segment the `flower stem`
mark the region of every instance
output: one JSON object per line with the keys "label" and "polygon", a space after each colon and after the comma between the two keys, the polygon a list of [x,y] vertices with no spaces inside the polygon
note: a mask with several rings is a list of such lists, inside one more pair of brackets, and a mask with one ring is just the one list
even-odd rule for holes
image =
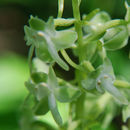
{"label": "flower stem", "polygon": [[72,61],[68,55],[65,50],[61,50],[61,53],[64,58],[70,65],[76,69],[80,70],[83,69],[79,66],[81,65],[78,65]]}
{"label": "flower stem", "polygon": [[58,16],[56,17],[61,18],[63,13],[64,7],[64,0],[58,0]]}
{"label": "flower stem", "polygon": [[83,39],[82,26],[80,16],[79,5],[79,1],[77,0],[72,0],[73,13],[75,20],[76,18],[75,25],[75,29],[77,33],[78,37],[77,43],[78,41],[79,55],[79,60],[82,61],[83,61],[84,57],[83,59],[84,54],[83,56],[82,46],[83,44]]}
{"label": "flower stem", "polygon": [[[77,43],[78,43],[79,59],[80,63],[82,63],[82,62],[85,58],[84,54],[85,54],[83,50],[83,37],[82,26],[81,21],[79,8],[80,4],[79,5],[79,0],[72,0],[73,13],[75,20],[76,18],[75,25],[75,31],[76,31],[78,36]],[[76,111],[75,109],[76,113],[76,118],[79,119],[83,119],[84,115],[84,105],[85,97],[85,93],[81,93],[83,94],[80,96],[76,102]],[[79,75],[81,80],[79,80],[78,85],[79,83],[79,88],[82,89],[81,82],[82,79],[83,81],[84,73],[80,71],[78,73],[77,71],[76,77],[79,77]]]}

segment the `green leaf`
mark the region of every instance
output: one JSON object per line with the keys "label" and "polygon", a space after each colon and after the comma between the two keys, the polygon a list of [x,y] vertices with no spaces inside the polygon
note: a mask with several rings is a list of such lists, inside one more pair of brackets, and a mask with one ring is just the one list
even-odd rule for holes
{"label": "green leaf", "polygon": [[54,89],[58,87],[58,82],[54,71],[52,67],[50,65],[49,69],[48,78],[48,85],[51,91],[54,92]]}
{"label": "green leaf", "polygon": [[123,96],[117,88],[113,86],[113,82],[112,78],[108,75],[103,75],[99,78],[98,79],[97,81],[100,81],[100,83],[97,83],[97,87],[100,88],[101,88],[107,91],[108,92],[114,97],[121,103],[124,104],[128,104],[128,103],[127,99]]}
{"label": "green leaf", "polygon": [[35,94],[35,87],[36,85],[31,81],[33,80],[29,80],[25,82],[25,85],[30,93],[33,94]]}
{"label": "green leaf", "polygon": [[83,20],[85,20],[90,21],[98,12],[99,14],[100,9],[98,8],[96,9],[95,9],[91,12],[88,14],[84,16],[83,15]]}
{"label": "green leaf", "polygon": [[56,49],[51,39],[46,35],[45,35],[48,48],[48,50],[51,56],[57,63],[58,64],[64,69],[67,70],[69,70],[69,68],[67,64],[60,58]]}
{"label": "green leaf", "polygon": [[60,126],[64,123],[62,123],[62,119],[58,110],[55,98],[54,94],[51,93],[48,98],[48,101],[49,107],[54,119],[59,126]]}
{"label": "green leaf", "polygon": [[44,41],[45,43],[45,39],[41,38],[38,34],[37,31],[27,26],[24,26],[25,35],[25,39],[27,42],[26,43],[28,46],[32,44],[33,45],[36,47],[40,47],[38,46],[43,43]]}
{"label": "green leaf", "polygon": [[55,89],[58,88],[58,82],[54,71],[52,67],[53,66],[50,66],[48,76],[48,86],[51,92],[49,95],[48,100],[49,107],[53,116],[53,117],[55,120],[57,124],[61,126],[62,124],[62,119],[59,113],[56,102],[54,92],[55,94]]}
{"label": "green leaf", "polygon": [[64,81],[62,81],[62,83],[61,81],[59,85],[56,89],[55,87],[54,93],[57,100],[61,102],[67,102],[76,101],[77,99],[81,94],[80,90],[77,88],[75,87],[77,86],[74,86]]}
{"label": "green leaf", "polygon": [[53,93],[57,99],[58,101],[63,102],[70,102],[77,99],[80,95],[81,93],[77,88],[68,83],[64,81],[61,81],[59,85],[55,74],[52,67],[50,67],[48,77],[48,85],[50,89]]}
{"label": "green leaf", "polygon": [[30,46],[31,44],[35,45],[35,40],[33,38],[36,34],[36,32],[32,29],[25,25],[24,27],[25,37],[26,42],[27,40],[26,45]]}
{"label": "green leaf", "polygon": [[45,22],[41,19],[40,18],[31,16],[30,21],[29,19],[29,23],[30,27],[36,31],[42,31],[49,34],[50,35],[54,34],[55,30],[53,17],[49,17],[48,21],[46,22]]}
{"label": "green leaf", "polygon": [[101,93],[104,93],[104,88],[99,86],[101,86],[101,78],[107,76],[105,77],[110,77],[113,82],[115,78],[112,65],[109,59],[107,58],[105,58],[102,65],[99,66],[96,71],[97,71],[96,85],[96,89]]}
{"label": "green leaf", "polygon": [[38,115],[45,115],[49,110],[48,101],[48,97],[47,96],[45,97],[41,100],[36,103],[33,109],[35,114]]}
{"label": "green leaf", "polygon": [[46,83],[48,75],[47,75],[49,70],[49,66],[38,58],[34,58],[32,62],[33,62],[33,69],[31,74],[31,78],[33,81],[34,82],[37,84],[43,82],[45,82]]}
{"label": "green leaf", "polygon": [[105,74],[109,75],[112,79],[113,81],[115,78],[115,77],[112,65],[111,61],[107,58],[105,58],[102,65],[97,68],[98,73],[100,73],[100,75],[105,75]]}
{"label": "green leaf", "polygon": [[130,118],[130,104],[128,105],[123,107],[122,113],[123,115],[123,122],[125,122],[129,119],[127,118]]}
{"label": "green leaf", "polygon": [[54,20],[52,16],[50,17],[49,18],[47,22],[46,21],[46,25],[45,29],[46,27],[45,33],[49,35],[50,36],[51,36],[55,35],[55,31]]}
{"label": "green leaf", "polygon": [[104,11],[101,11],[95,15],[91,20],[91,22],[96,24],[97,23],[104,23],[110,20],[111,19],[109,14],[108,13]]}
{"label": "green leaf", "polygon": [[108,56],[106,54],[106,50],[103,46],[103,43],[100,39],[97,43],[97,51],[100,58],[104,61],[104,59]]}
{"label": "green leaf", "polygon": [[[100,40],[96,41],[95,40],[96,47],[95,45],[95,49],[93,53],[90,54],[88,53],[89,57],[91,54],[93,54],[91,58],[91,61],[93,65],[94,63],[96,68],[97,67],[102,64],[104,60],[106,57],[106,50],[103,46],[103,42]],[[90,51],[88,47],[88,52]],[[90,49],[91,49],[91,48],[90,47]]]}
{"label": "green leaf", "polygon": [[107,31],[103,38],[104,40],[104,47],[108,50],[116,50],[122,48],[127,45],[128,41],[128,31],[126,27],[127,26],[117,26],[119,27],[115,27],[107,30]]}
{"label": "green leaf", "polygon": [[85,78],[87,79],[82,80],[81,85],[82,83],[83,88],[87,90],[91,90],[95,88],[96,87],[96,83],[97,73],[96,71],[92,72]]}
{"label": "green leaf", "polygon": [[90,21],[90,25],[84,26],[84,31],[87,33],[93,33],[99,30],[103,25],[105,23],[108,21],[110,21],[110,17],[109,14],[103,11],[98,12],[97,10],[98,13],[95,13],[97,14],[93,16]]}
{"label": "green leaf", "polygon": [[77,38],[77,33],[75,31],[69,30],[64,30],[60,31],[56,31],[56,34],[52,37],[51,38],[54,43],[57,50],[65,49],[68,48],[72,47]]}
{"label": "green leaf", "polygon": [[38,58],[33,58],[33,62],[32,60],[33,64],[33,72],[42,72],[46,74],[48,74],[49,70],[49,65],[44,62]]}
{"label": "green leaf", "polygon": [[[87,41],[84,43],[88,42],[87,43],[82,49],[82,50],[84,53],[83,52],[84,56],[84,59],[88,61],[92,62],[96,59],[94,58],[97,57],[97,53],[96,55],[97,51],[97,40],[92,40],[94,41],[89,40],[91,41]],[[73,50],[73,52],[77,57],[79,54],[80,53],[78,48],[77,48]],[[90,36],[91,38],[92,34],[91,37],[89,34],[88,38]]]}
{"label": "green leaf", "polygon": [[87,61],[88,59],[90,62],[95,54],[97,46],[96,41],[93,41],[88,44],[83,48],[86,58]]}
{"label": "green leaf", "polygon": [[25,44],[30,45],[32,44],[35,45],[36,49],[35,48],[36,52],[36,56],[40,59],[43,60],[43,61],[48,63],[49,62],[53,62],[54,61],[52,57],[49,52],[47,43],[46,42],[44,38],[38,35],[37,31],[34,30],[26,26],[24,27],[27,43]]}
{"label": "green leaf", "polygon": [[[47,35],[43,32],[39,31],[38,34],[44,41],[45,38],[45,43],[46,45],[42,46],[39,46],[44,49],[42,50],[46,49],[45,50],[47,49],[44,47],[47,46],[48,51],[49,53],[51,56],[57,63],[58,64],[64,69],[67,70],[69,69],[68,65],[60,58],[54,44],[50,38],[51,37]],[[47,57],[49,55],[45,53],[42,55],[43,56]],[[40,54],[41,53],[42,54],[44,51],[42,52],[43,51],[40,52],[39,53],[37,51],[37,54],[41,55]],[[46,53],[47,51],[45,51]]]}
{"label": "green leaf", "polygon": [[35,90],[35,96],[38,101],[39,101],[46,97],[50,94],[50,91],[46,83],[40,83],[36,85]]}
{"label": "green leaf", "polygon": [[30,93],[34,95],[38,101],[39,101],[45,97],[49,95],[50,91],[46,83],[42,83],[44,82],[38,84],[34,84],[30,79],[29,81],[25,82],[25,86],[26,86]]}
{"label": "green leaf", "polygon": [[36,50],[36,56],[45,62],[52,62],[53,60],[48,50],[48,47],[44,38],[38,35],[37,31],[33,30],[35,29],[30,28],[27,26],[24,27],[25,35],[27,42],[26,44],[29,45],[33,44],[34,46],[35,44]]}
{"label": "green leaf", "polygon": [[31,16],[29,22],[30,27],[38,31],[40,30],[44,30],[45,28],[45,22],[37,17],[35,17]]}
{"label": "green leaf", "polygon": [[47,80],[47,74],[46,74],[42,72],[35,72],[31,74],[31,78],[37,85],[37,83],[46,82]]}
{"label": "green leaf", "polygon": [[127,99],[123,96],[117,88],[113,86],[113,81],[114,83],[115,78],[111,62],[110,61],[107,57],[104,61],[103,65],[100,66],[97,70],[97,71],[99,74],[96,80],[96,87],[98,91],[102,93],[103,91],[104,93],[104,90],[108,92],[117,99],[120,103],[124,104],[128,104],[128,103]]}
{"label": "green leaf", "polygon": [[95,88],[96,86],[96,88],[100,93],[104,93],[104,88],[100,87],[101,82],[100,79],[102,76],[109,75],[113,82],[115,78],[111,62],[110,61],[108,58],[105,58],[102,65],[101,65],[94,71],[89,74],[88,75],[81,83],[83,88],[87,90],[91,90]]}
{"label": "green leaf", "polygon": [[49,52],[46,44],[40,44],[38,48],[35,49],[36,56],[43,61],[47,63],[55,62],[54,61],[54,60],[51,56]]}

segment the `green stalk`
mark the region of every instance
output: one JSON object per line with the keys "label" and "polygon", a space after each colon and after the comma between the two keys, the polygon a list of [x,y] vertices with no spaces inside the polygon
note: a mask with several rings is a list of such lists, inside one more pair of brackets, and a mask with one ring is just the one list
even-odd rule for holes
{"label": "green stalk", "polygon": [[61,53],[64,58],[70,65],[76,69],[81,70],[83,69],[79,66],[81,65],[78,65],[72,61],[68,55],[65,50],[61,50]]}
{"label": "green stalk", "polygon": [[56,17],[61,18],[63,13],[64,7],[64,0],[58,0],[58,16]]}
{"label": "green stalk", "polygon": [[78,37],[78,41],[77,39],[79,51],[79,56],[80,62],[83,61],[84,58],[83,57],[82,44],[83,46],[83,39],[82,26],[80,16],[79,5],[79,1],[77,0],[72,0],[73,12],[74,17],[76,21],[75,22],[75,29],[77,33]]}
{"label": "green stalk", "polygon": [[[73,14],[76,21],[75,22],[75,29],[77,33],[78,37],[77,43],[78,42],[79,55],[79,59],[80,63],[84,60],[84,53],[82,49],[83,45],[83,38],[82,27],[80,15],[79,6],[80,6],[79,4],[79,0],[72,0]],[[84,115],[84,105],[85,97],[85,93],[83,93],[78,99],[76,102],[76,118],[79,119],[83,119]],[[76,76],[78,77],[80,76],[82,80],[84,76],[83,72],[79,71]],[[81,83],[81,79],[79,82],[79,86],[82,90]]]}

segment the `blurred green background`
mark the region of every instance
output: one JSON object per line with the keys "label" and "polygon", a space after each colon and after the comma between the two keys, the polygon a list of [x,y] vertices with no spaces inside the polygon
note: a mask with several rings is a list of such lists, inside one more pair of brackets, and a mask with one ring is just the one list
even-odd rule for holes
{"label": "blurred green background", "polygon": [[[25,45],[23,28],[25,24],[28,24],[28,19],[31,14],[47,20],[49,16],[57,17],[57,0],[4,0],[0,0],[0,130],[19,130],[20,111],[23,101],[27,95],[27,91],[24,86],[24,82],[29,78],[29,72],[27,62],[28,47]],[[124,5],[124,0],[82,0],[81,7],[81,14],[87,13],[86,14],[96,8],[99,8],[106,11],[110,14],[113,19],[118,18],[124,18],[125,13],[126,11]],[[130,61],[128,55],[130,48],[130,42],[123,50],[109,53],[109,57],[111,58],[114,68],[115,73],[120,77],[128,81],[130,81]],[[64,12],[63,17],[67,18],[68,17],[72,17],[72,13],[71,0],[65,0],[65,8]],[[129,5],[130,4],[130,0],[128,0]]]}

